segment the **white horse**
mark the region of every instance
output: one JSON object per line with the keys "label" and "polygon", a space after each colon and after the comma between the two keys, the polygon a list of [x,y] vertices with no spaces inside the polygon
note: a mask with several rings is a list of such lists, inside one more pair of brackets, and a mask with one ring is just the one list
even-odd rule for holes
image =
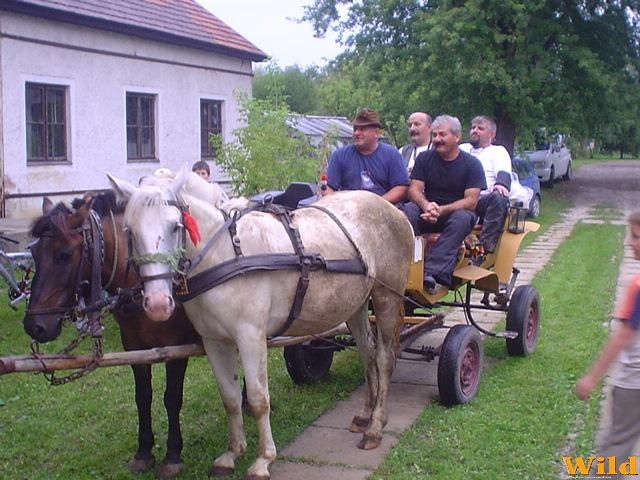
{"label": "white horse", "polygon": [[[237,359],[239,353],[247,388],[248,402],[259,429],[258,457],[246,474],[249,479],[269,479],[268,466],[277,457],[269,420],[270,404],[267,377],[267,337],[284,333],[291,335],[318,334],[346,321],[355,339],[365,367],[367,393],[362,411],[353,418],[351,431],[364,433],[358,448],[371,449],[379,445],[387,418],[387,397],[389,381],[395,362],[394,350],[403,313],[403,295],[413,248],[413,234],[407,219],[398,209],[380,197],[366,191],[349,191],[327,196],[308,207],[297,209],[290,215],[291,230],[298,233],[305,252],[332,264],[336,268],[310,268],[308,285],[298,313],[293,315],[297,289],[303,276],[301,268],[255,269],[238,274],[186,301],[184,307],[199,334],[214,372],[228,419],[230,434],[228,450],[214,461],[209,474],[222,475],[232,472],[236,458],[246,450]],[[202,239],[199,245],[186,241],[186,254],[191,259],[200,255],[202,260],[190,274],[189,278],[222,263],[227,265],[264,255],[299,258],[280,217],[271,213],[252,211],[233,221],[236,233],[228,233],[229,218],[205,199],[211,197],[211,186],[183,168],[175,178],[137,187],[109,176],[114,187],[128,202],[125,219],[131,235],[141,274],[145,279],[143,303],[149,317],[160,322],[169,317],[174,306],[171,277],[176,252],[180,252],[180,226],[186,206],[199,227]],[[369,298],[377,319],[373,325],[368,318]],[[349,263],[350,273],[342,270]]]}

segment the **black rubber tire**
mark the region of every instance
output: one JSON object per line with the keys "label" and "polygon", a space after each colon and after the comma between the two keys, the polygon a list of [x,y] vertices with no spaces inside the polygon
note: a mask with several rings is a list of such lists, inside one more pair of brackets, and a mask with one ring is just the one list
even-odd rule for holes
{"label": "black rubber tire", "polygon": [[440,348],[440,355],[438,365],[438,383],[440,403],[446,406],[450,406],[469,403],[476,395],[479,385],[483,366],[484,356],[483,342],[479,331],[472,326],[459,324],[450,329]]}
{"label": "black rubber tire", "polygon": [[540,196],[536,194],[535,193],[530,202],[529,208],[528,215],[531,218],[536,218],[540,215],[541,201]]}
{"label": "black rubber tire", "polygon": [[283,353],[287,370],[291,378],[295,384],[304,384],[316,381],[326,376],[330,369],[332,363],[334,350],[330,348],[314,347],[314,341],[307,344],[302,344],[284,347]]}
{"label": "black rubber tire", "polygon": [[517,287],[514,291],[509,304],[506,320],[506,330],[518,332],[518,336],[514,339],[506,339],[506,344],[508,353],[513,356],[525,356],[531,354],[535,349],[538,341],[540,322],[540,299],[536,289],[530,285],[522,285]]}
{"label": "black rubber tire", "polygon": [[554,186],[555,178],[555,168],[552,164],[550,172],[550,176],[549,181],[544,183],[544,187],[545,186],[548,188],[553,188]]}
{"label": "black rubber tire", "polygon": [[562,178],[564,182],[565,181],[570,181],[572,178],[572,167],[571,162],[569,162],[567,167],[567,171],[565,173]]}

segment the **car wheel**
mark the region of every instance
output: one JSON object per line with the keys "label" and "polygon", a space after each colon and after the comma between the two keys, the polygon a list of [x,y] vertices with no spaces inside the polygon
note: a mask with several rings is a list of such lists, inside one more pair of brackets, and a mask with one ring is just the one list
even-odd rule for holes
{"label": "car wheel", "polygon": [[538,217],[540,213],[541,203],[541,199],[539,195],[535,193],[530,202],[529,208],[528,215],[531,218],[536,218]]}
{"label": "car wheel", "polygon": [[543,184],[548,188],[553,188],[554,184],[555,176],[555,169],[553,165],[552,164],[550,171],[550,173],[549,180]]}
{"label": "car wheel", "polygon": [[571,162],[569,162],[567,168],[566,173],[562,176],[563,181],[568,181],[572,179],[572,169]]}

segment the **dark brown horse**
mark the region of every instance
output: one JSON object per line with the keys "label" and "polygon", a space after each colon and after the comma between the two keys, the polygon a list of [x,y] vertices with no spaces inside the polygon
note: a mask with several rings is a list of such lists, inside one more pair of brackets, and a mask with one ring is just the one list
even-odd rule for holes
{"label": "dark brown horse", "polygon": [[[123,209],[117,206],[112,191],[95,196],[74,211],[63,204],[43,206],[43,215],[34,222],[31,233],[37,240],[31,248],[36,267],[36,273],[33,279],[29,304],[24,320],[24,328],[33,339],[42,343],[53,340],[60,334],[63,314],[76,306],[78,296],[91,289],[91,278],[97,283],[98,274],[92,274],[92,252],[100,252],[99,290],[104,289],[113,296],[120,289],[130,289],[139,283],[134,269],[127,269],[128,247],[122,220]],[[201,341],[180,306],[167,323],[150,322],[138,304],[126,302],[112,312],[120,328],[122,344],[125,350],[138,350],[163,346],[187,344]],[[166,362],[166,387],[164,398],[169,427],[166,456],[156,472],[159,478],[172,478],[182,470],[181,452],[183,445],[179,419],[183,398],[183,383],[188,359],[179,359]],[[155,461],[152,451],[154,444],[151,413],[152,396],[151,365],[132,365],[135,382],[135,396],[138,412],[138,448],[128,467],[132,473],[140,473],[153,467]],[[93,234],[88,233],[87,226],[92,221],[97,224]],[[94,249],[95,242],[101,242],[98,249]]]}

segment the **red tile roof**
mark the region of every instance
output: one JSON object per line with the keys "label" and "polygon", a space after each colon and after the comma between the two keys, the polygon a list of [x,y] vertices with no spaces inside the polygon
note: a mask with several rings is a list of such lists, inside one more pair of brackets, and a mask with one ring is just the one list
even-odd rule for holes
{"label": "red tile roof", "polygon": [[267,58],[265,53],[194,0],[1,0],[0,10],[7,9],[22,13],[74,23],[153,39],[222,53],[259,62]]}

